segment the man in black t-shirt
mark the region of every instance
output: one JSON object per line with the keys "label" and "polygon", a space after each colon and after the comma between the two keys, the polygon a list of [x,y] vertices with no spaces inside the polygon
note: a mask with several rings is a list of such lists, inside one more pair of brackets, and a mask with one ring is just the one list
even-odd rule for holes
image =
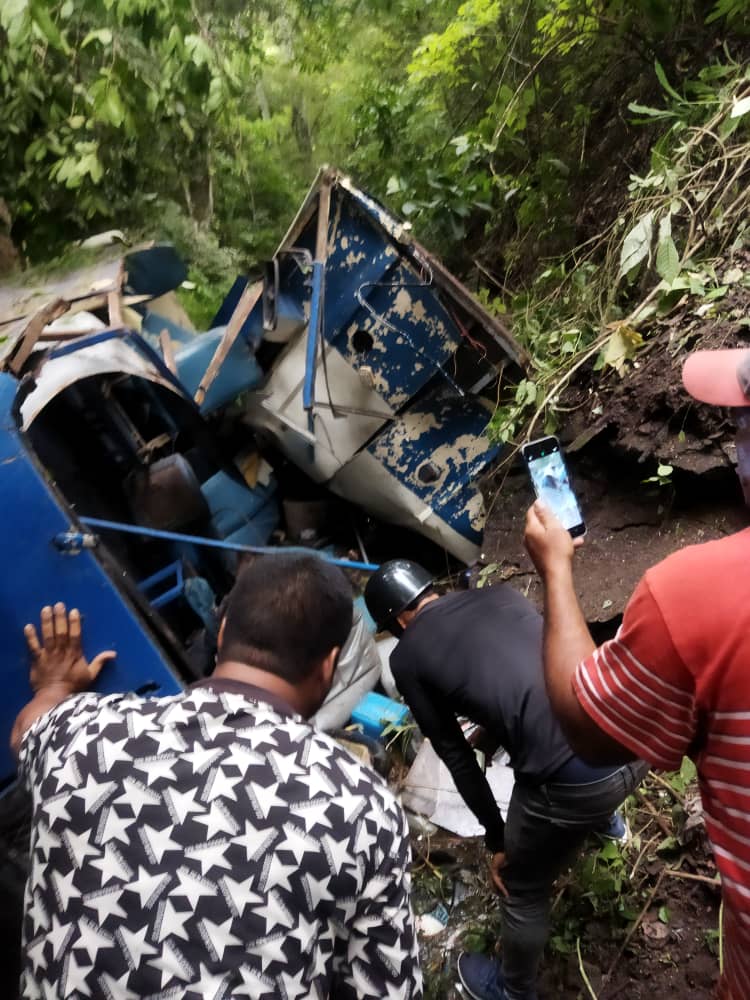
{"label": "man in black t-shirt", "polygon": [[[452,774],[456,787],[485,829],[493,883],[501,895],[503,962],[464,952],[458,959],[458,972],[466,992],[476,1000],[534,1000],[537,969],[548,934],[550,895],[554,880],[581,847],[588,833],[606,827],[614,811],[645,775],[648,767],[639,761],[620,767],[589,768],[569,747],[548,702],[542,666],[542,619],[531,603],[507,584],[438,596],[429,572],[406,559],[385,563],[369,581],[364,597],[376,624],[401,637],[389,660],[394,678],[418,725]],[[507,751],[516,778],[506,825],[474,753],[465,738],[456,716],[464,716],[483,727]]]}

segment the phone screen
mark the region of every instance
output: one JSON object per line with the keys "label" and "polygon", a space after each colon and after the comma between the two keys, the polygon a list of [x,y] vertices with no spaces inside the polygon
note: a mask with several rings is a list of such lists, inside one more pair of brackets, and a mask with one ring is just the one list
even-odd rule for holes
{"label": "phone screen", "polygon": [[578,502],[571,486],[566,466],[556,438],[550,437],[524,445],[523,454],[528,466],[536,496],[550,508],[574,538],[585,533],[585,526]]}

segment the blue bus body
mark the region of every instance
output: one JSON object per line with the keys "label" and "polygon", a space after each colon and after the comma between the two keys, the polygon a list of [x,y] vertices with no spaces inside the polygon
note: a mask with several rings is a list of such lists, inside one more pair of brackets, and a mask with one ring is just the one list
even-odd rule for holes
{"label": "blue bus body", "polygon": [[[476,481],[499,453],[484,433],[499,380],[526,360],[508,332],[384,209],[339,174],[323,172],[265,272],[261,291],[246,316],[239,313],[253,283],[238,278],[208,332],[196,333],[168,293],[185,279],[185,270],[170,247],[146,247],[38,286],[0,287],[0,480],[5,511],[0,527],[2,620],[5,636],[0,662],[4,691],[0,718],[0,789],[11,785],[15,768],[6,739],[16,714],[30,696],[23,624],[36,620],[41,606],[59,600],[82,609],[86,650],[115,649],[118,659],[102,673],[97,689],[174,693],[209,666],[216,607],[230,588],[237,570],[237,552],[267,544],[282,520],[278,478],[267,451],[293,464],[312,483],[387,522],[415,530],[467,563],[477,556],[485,516]],[[117,525],[138,527],[143,536],[124,533]]]}

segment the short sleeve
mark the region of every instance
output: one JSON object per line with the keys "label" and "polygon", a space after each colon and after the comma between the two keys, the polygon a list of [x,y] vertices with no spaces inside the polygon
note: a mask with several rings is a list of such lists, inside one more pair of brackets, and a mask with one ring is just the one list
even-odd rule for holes
{"label": "short sleeve", "polygon": [[582,708],[600,728],[618,742],[659,769],[672,770],[679,768],[684,755],[690,751],[695,735],[697,718],[694,679],[677,652],[660,610],[648,584],[648,573],[640,582],[625,611],[622,625],[614,639],[604,644],[578,666],[573,681],[573,688]]}
{"label": "short sleeve", "polygon": [[422,1000],[423,988],[418,945],[411,902],[411,884],[410,875],[411,855],[408,827],[402,808],[394,804],[397,825],[392,822],[379,830],[379,840],[382,844],[384,857],[379,867],[364,885],[357,898],[354,917],[350,927],[346,958],[339,963],[337,981],[332,993],[339,1000],[358,1000],[365,997],[380,997],[392,1000]]}
{"label": "short sleeve", "polygon": [[[58,734],[64,730],[71,735],[93,720],[99,710],[103,700],[101,696],[90,692],[71,696],[38,718],[22,737],[18,758],[18,774],[20,781],[30,792],[39,785],[49,771],[51,766],[60,761],[60,754],[53,749]],[[47,759],[51,751],[54,760]]]}

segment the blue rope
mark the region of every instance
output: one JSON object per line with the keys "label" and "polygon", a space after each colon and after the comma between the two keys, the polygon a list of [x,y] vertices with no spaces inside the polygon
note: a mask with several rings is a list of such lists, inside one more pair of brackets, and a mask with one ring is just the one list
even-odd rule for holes
{"label": "blue rope", "polygon": [[380,568],[378,564],[340,559],[310,548],[301,546],[282,547],[241,545],[224,541],[118,522],[86,517],[79,517],[80,523],[88,527],[109,530],[172,541],[181,542],[226,550],[268,555],[290,554],[305,555],[313,554],[334,565],[347,569],[375,572]]}

